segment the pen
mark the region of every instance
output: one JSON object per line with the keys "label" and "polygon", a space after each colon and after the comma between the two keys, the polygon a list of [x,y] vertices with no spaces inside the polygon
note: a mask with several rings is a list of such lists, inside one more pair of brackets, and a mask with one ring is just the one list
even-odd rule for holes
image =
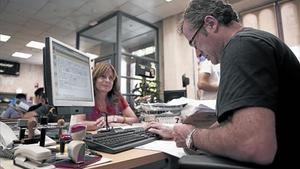
{"label": "pen", "polygon": [[102,154],[100,152],[92,150],[89,150],[91,155],[96,155],[100,157],[102,157]]}

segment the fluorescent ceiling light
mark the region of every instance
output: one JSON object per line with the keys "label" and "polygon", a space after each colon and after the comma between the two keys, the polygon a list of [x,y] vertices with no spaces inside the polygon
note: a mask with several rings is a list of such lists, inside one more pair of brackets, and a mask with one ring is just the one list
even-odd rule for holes
{"label": "fluorescent ceiling light", "polygon": [[43,49],[44,46],[45,48],[45,44],[40,42],[35,41],[31,41],[25,45],[28,47],[40,49]]}
{"label": "fluorescent ceiling light", "polygon": [[91,59],[95,59],[99,57],[98,55],[90,53],[86,53],[89,57]]}
{"label": "fluorescent ceiling light", "polygon": [[12,36],[1,34],[0,35],[0,41],[5,42],[7,42],[11,37]]}
{"label": "fluorescent ceiling light", "polygon": [[20,52],[16,52],[12,54],[13,57],[26,58],[26,59],[32,56],[32,54],[22,53]]}
{"label": "fluorescent ceiling light", "polygon": [[167,2],[171,2],[173,0],[164,0]]}

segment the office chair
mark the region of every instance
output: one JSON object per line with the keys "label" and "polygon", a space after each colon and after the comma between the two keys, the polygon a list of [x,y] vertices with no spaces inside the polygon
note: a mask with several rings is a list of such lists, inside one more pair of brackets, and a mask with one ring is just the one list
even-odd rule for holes
{"label": "office chair", "polygon": [[198,155],[188,155],[184,156],[179,159],[179,169],[256,169],[263,168],[263,166],[242,162],[237,161],[222,157],[205,154],[202,154]]}

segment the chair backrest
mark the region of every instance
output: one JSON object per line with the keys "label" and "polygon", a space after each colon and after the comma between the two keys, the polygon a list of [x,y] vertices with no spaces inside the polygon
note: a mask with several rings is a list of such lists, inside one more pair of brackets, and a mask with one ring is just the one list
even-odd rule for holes
{"label": "chair backrest", "polygon": [[191,155],[183,156],[183,157],[179,159],[179,168],[182,169],[253,169],[264,168],[263,166],[259,166],[254,164],[247,163],[236,161],[229,159],[216,156],[209,155],[205,154],[200,154],[202,155]]}

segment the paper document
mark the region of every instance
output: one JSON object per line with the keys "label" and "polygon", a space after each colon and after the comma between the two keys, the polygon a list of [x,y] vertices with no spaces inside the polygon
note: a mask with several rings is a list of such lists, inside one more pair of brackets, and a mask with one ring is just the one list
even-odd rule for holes
{"label": "paper document", "polygon": [[140,146],[139,146],[135,148],[150,150],[154,150],[163,152],[176,157],[180,158],[186,154],[182,148],[177,147],[175,141],[171,140],[157,140],[150,143]]}
{"label": "paper document", "polygon": [[217,119],[216,116],[216,111],[215,107],[216,105],[216,101],[214,100],[198,100],[190,99],[183,97],[169,101],[177,104],[184,103],[188,104],[181,110],[182,123],[183,122],[184,123],[193,125],[202,128],[206,128],[213,124]]}
{"label": "paper document", "polygon": [[173,104],[184,104],[182,103],[188,104],[181,110],[181,114],[188,116],[195,113],[196,112],[214,113],[215,113],[216,109],[215,108],[216,104],[216,100],[200,100],[190,99],[183,97],[182,97],[178,99],[174,99],[170,101]]}

